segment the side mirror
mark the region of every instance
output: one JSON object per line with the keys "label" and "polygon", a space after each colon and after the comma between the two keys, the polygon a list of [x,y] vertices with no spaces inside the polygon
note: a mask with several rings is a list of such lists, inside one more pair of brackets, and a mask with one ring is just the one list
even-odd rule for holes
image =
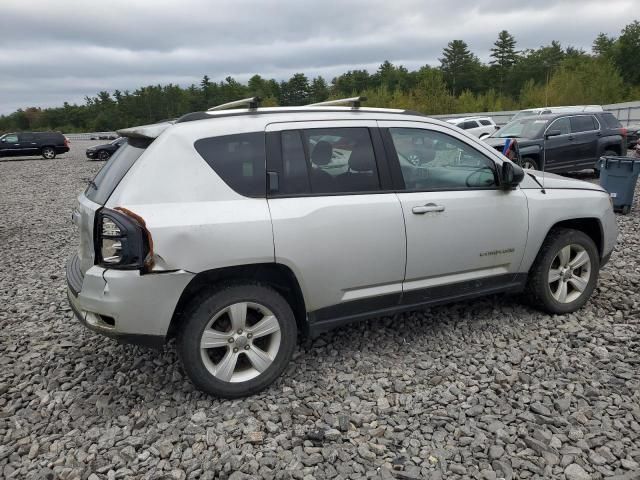
{"label": "side mirror", "polygon": [[500,128],[500,126],[496,125],[494,125],[495,130],[499,130]]}
{"label": "side mirror", "polygon": [[551,130],[545,133],[545,139],[549,139],[548,138],[557,136],[562,135],[562,132],[559,130]]}
{"label": "side mirror", "polygon": [[6,143],[6,139],[4,138],[2,138],[1,140],[0,138],[0,142],[5,143]]}
{"label": "side mirror", "polygon": [[511,162],[506,161],[502,164],[501,173],[501,188],[508,190],[515,188],[519,184],[521,183],[524,177],[524,170],[519,166]]}

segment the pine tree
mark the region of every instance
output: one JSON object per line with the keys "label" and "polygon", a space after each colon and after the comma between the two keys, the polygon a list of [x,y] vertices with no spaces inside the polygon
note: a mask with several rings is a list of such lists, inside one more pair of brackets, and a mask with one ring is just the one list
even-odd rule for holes
{"label": "pine tree", "polygon": [[467,44],[462,40],[452,40],[443,50],[443,57],[440,59],[441,65],[440,67],[444,75],[446,81],[454,95],[458,92],[472,88],[476,79],[477,69],[480,64],[478,58],[470,52]]}
{"label": "pine tree", "polygon": [[607,36],[605,33],[600,33],[593,42],[592,47],[592,52],[597,56],[609,57],[611,55],[613,48],[615,44],[615,38]]}
{"label": "pine tree", "polygon": [[322,76],[318,76],[312,80],[310,88],[310,99],[311,103],[315,103],[325,101],[329,96],[329,91],[327,83]]}
{"label": "pine tree", "polygon": [[499,92],[502,93],[505,79],[511,69],[518,59],[518,53],[515,48],[516,44],[516,40],[507,30],[503,30],[499,34],[494,46],[491,50],[491,59],[490,64],[497,70],[499,79]]}

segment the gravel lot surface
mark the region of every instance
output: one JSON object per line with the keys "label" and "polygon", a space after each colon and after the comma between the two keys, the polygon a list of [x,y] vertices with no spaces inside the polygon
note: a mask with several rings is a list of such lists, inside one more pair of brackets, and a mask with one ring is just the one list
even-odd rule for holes
{"label": "gravel lot surface", "polygon": [[286,375],[266,392],[244,400],[222,401],[196,392],[182,372],[173,345],[161,351],[122,345],[85,330],[75,320],[67,304],[64,265],[78,241],[69,217],[76,196],[102,164],[84,159],[84,149],[93,142],[74,141],[72,152],[50,161],[40,159],[0,160],[0,477],[22,479],[212,478],[247,479],[398,478],[571,479],[639,479],[640,469],[640,204],[627,216],[617,216],[621,233],[616,253],[603,271],[594,297],[578,314],[552,317],[520,305],[516,298],[500,296],[375,320],[321,336],[309,347],[301,345]]}

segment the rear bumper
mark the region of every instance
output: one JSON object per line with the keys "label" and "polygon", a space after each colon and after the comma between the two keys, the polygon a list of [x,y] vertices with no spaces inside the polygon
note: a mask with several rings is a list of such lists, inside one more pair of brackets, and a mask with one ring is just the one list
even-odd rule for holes
{"label": "rear bumper", "polygon": [[88,328],[96,332],[123,342],[155,346],[159,346],[164,343],[171,319],[180,296],[194,275],[184,271],[166,272],[141,275],[139,271],[119,271],[93,266],[82,276],[79,272],[79,262],[74,261],[75,254],[67,264],[67,292],[70,305],[79,321]]}

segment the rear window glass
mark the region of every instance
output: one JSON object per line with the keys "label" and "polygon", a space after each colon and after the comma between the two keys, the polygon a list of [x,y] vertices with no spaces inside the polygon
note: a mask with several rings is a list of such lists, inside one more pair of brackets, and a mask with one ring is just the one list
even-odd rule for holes
{"label": "rear window glass", "polygon": [[583,116],[579,116],[571,117],[570,121],[571,123],[571,131],[574,133],[584,132],[589,131],[593,131],[598,129],[597,125],[593,116],[581,115]]}
{"label": "rear window glass", "polygon": [[622,127],[622,125],[619,121],[613,114],[609,113],[605,113],[601,115],[601,117],[608,128],[612,128],[613,129]]}
{"label": "rear window glass", "polygon": [[488,120],[479,120],[480,124],[484,126],[489,126],[493,124]]}
{"label": "rear window glass", "polygon": [[110,157],[91,183],[86,187],[85,196],[96,203],[104,205],[122,179],[151,142],[137,139],[136,140],[130,139],[127,143],[120,148]]}
{"label": "rear window glass", "polygon": [[241,195],[253,197],[264,196],[266,191],[266,171],[265,138],[264,132],[248,133],[206,138],[196,141],[194,147],[207,163],[222,179],[231,188]]}

